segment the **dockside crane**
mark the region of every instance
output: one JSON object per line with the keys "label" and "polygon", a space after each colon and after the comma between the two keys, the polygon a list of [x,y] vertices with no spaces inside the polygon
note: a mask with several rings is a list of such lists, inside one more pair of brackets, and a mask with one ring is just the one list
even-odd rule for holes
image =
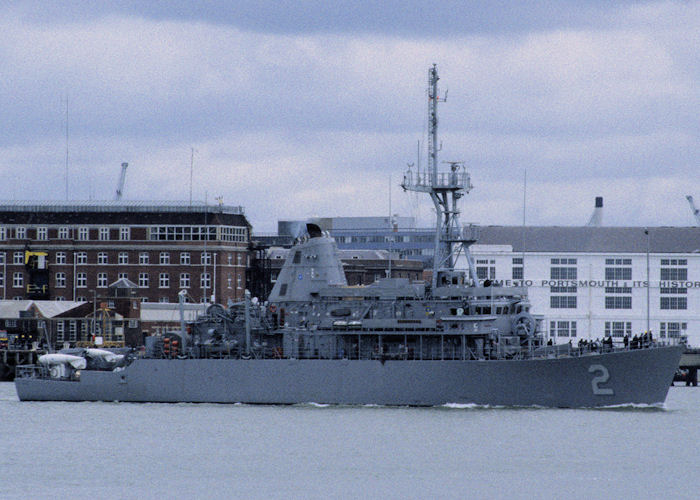
{"label": "dockside crane", "polygon": [[700,210],[695,206],[693,198],[691,195],[687,195],[686,198],[687,199],[689,203],[694,216],[696,220],[696,226],[700,226]]}
{"label": "dockside crane", "polygon": [[121,172],[117,188],[116,190],[115,201],[120,201],[122,197],[123,190],[125,182],[126,172],[129,163],[123,162],[121,165]]}

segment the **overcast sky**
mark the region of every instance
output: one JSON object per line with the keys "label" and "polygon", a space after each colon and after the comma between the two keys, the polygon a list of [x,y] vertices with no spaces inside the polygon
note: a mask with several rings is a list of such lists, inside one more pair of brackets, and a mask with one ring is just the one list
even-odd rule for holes
{"label": "overcast sky", "polygon": [[191,151],[194,147],[193,198],[243,206],[256,231],[275,231],[277,220],[327,216],[385,215],[391,212],[432,221],[430,200],[402,193],[398,185],[408,162],[415,164],[420,140],[425,160],[428,69],[436,62],[448,102],[440,105],[441,160],[465,160],[474,188],[462,205],[462,223],[522,224],[524,171],[527,171],[527,224],[580,225],[588,222],[596,195],[605,197],[604,225],[692,225],[694,220],[684,195],[693,194],[700,204],[700,2],[555,1],[527,2],[322,1],[205,1],[9,2],[0,3],[0,196],[6,200],[112,200],[123,161],[129,162],[124,200],[189,200]]}

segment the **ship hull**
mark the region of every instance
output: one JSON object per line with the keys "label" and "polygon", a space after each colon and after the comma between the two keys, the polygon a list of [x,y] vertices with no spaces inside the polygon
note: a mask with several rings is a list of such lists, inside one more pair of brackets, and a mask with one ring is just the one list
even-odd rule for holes
{"label": "ship hull", "polygon": [[432,406],[452,403],[503,406],[592,407],[635,404],[661,404],[665,399],[683,349],[678,346],[549,359],[473,361],[333,360],[149,359],[138,359],[121,371],[110,372],[82,370],[79,382],[34,378],[15,378],[15,384],[19,400],[238,403],[280,404],[306,403],[403,405]]}

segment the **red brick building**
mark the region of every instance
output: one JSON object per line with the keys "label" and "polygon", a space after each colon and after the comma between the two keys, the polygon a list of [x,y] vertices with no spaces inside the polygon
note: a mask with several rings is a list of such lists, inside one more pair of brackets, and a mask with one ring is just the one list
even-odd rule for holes
{"label": "red brick building", "polygon": [[106,294],[108,286],[123,277],[137,285],[136,293],[142,302],[178,302],[178,292],[186,290],[189,302],[216,301],[222,303],[243,298],[251,227],[246,218],[242,207],[181,202],[165,203],[121,202],[75,202],[17,203],[0,206],[0,299],[38,299],[88,301]]}

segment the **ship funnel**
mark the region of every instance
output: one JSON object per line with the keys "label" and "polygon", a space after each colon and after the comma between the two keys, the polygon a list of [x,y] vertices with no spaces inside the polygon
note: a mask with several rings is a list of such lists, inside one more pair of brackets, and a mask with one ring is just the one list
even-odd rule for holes
{"label": "ship funnel", "polygon": [[599,196],[595,198],[595,207],[587,226],[591,226],[595,227],[602,226],[603,210],[603,197]]}
{"label": "ship funnel", "polygon": [[308,223],[307,222],[306,226],[308,234],[310,238],[317,238],[322,236],[322,231],[318,224]]}

